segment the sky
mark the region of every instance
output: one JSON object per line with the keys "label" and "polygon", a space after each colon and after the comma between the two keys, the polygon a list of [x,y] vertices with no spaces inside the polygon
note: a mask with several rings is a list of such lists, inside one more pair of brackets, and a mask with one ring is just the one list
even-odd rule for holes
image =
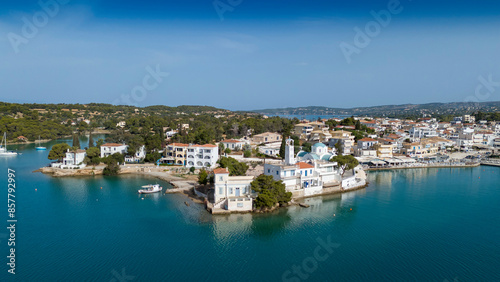
{"label": "sky", "polygon": [[345,108],[409,103],[416,104],[436,102],[500,101],[500,2],[496,0],[481,1],[377,0],[265,0],[136,1],[20,0],[0,4],[0,101],[20,103],[106,103],[141,106],[156,105],[206,105],[233,110],[249,110],[271,108],[322,106]]}

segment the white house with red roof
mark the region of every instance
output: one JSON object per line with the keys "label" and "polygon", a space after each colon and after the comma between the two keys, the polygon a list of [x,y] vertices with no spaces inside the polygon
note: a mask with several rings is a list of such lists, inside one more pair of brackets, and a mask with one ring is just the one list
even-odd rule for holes
{"label": "white house with red roof", "polygon": [[214,176],[214,202],[211,209],[212,213],[218,213],[226,211],[232,211],[241,212],[252,211],[253,207],[253,198],[251,184],[254,178],[253,176],[229,176],[229,171],[225,168],[218,168],[213,170]]}
{"label": "white house with red roof", "polygon": [[227,139],[220,141],[224,146],[224,148],[228,148],[231,150],[241,150],[245,144],[249,144],[249,141],[245,140]]}
{"label": "white house with red roof", "polygon": [[103,158],[112,155],[116,153],[120,153],[121,154],[126,155],[128,145],[115,143],[108,143],[101,145],[100,150],[101,158]]}

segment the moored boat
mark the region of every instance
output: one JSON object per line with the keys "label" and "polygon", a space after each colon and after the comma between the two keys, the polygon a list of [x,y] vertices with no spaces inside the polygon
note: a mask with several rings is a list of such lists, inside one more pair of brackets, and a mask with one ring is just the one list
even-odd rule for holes
{"label": "moored boat", "polygon": [[141,194],[145,194],[156,193],[162,191],[162,186],[161,188],[159,184],[149,184],[141,187],[145,189],[142,189],[138,190],[138,193]]}
{"label": "moored boat", "polygon": [[37,145],[36,150],[46,150],[46,147],[42,146],[41,147],[41,142],[40,137],[39,135],[38,146]]}
{"label": "moored boat", "polygon": [[0,144],[0,156],[14,156],[18,155],[18,153],[13,151],[8,151],[7,148],[7,143],[6,132],[4,132],[4,135],[1,143]]}

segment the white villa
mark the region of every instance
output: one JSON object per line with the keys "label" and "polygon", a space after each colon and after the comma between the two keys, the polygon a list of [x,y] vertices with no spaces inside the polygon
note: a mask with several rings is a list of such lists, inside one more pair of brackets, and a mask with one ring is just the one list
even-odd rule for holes
{"label": "white villa", "polygon": [[231,150],[241,150],[245,144],[249,144],[249,142],[245,140],[227,139],[220,142],[221,143],[224,145],[224,148],[228,148]]}
{"label": "white villa", "polygon": [[101,145],[100,151],[101,157],[100,155],[101,158],[109,156],[115,154],[113,153],[118,153],[126,155],[128,146],[124,144],[111,143],[108,143]]}
{"label": "white villa", "polygon": [[219,157],[218,146],[210,144],[202,145],[194,145],[190,144],[187,148],[186,158],[186,162],[185,166],[189,168],[191,167],[200,168],[213,168],[216,164]]}
{"label": "white villa", "polygon": [[251,188],[251,183],[255,177],[251,176],[229,176],[228,170],[224,168],[218,168],[214,170],[214,204],[212,209],[212,213],[216,213],[224,210],[231,211],[252,211],[253,207],[253,200]]}
{"label": "white villa", "polygon": [[132,156],[129,155],[125,156],[125,162],[132,163],[137,162],[141,162],[146,156],[146,154],[145,145],[141,145],[143,146],[139,147],[135,154]]}
{"label": "white villa", "polygon": [[65,169],[77,169],[85,167],[84,160],[86,156],[86,151],[84,150],[79,149],[74,151],[70,151],[69,148],[65,156],[62,160],[62,162],[51,163],[52,168],[53,167]]}

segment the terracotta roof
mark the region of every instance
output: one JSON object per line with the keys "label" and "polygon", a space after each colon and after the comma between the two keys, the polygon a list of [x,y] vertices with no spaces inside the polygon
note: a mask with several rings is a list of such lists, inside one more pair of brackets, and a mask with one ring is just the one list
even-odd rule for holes
{"label": "terracotta roof", "polygon": [[107,143],[100,146],[103,147],[113,147],[124,146],[124,144],[112,143]]}
{"label": "terracotta roof", "polygon": [[302,169],[314,168],[314,166],[304,162],[298,162],[297,164],[301,170]]}
{"label": "terracotta roof", "polygon": [[225,168],[217,168],[213,170],[214,174],[229,174],[228,170]]}
{"label": "terracotta roof", "polygon": [[388,137],[391,138],[399,138],[402,136],[395,134],[389,134]]}
{"label": "terracotta roof", "polygon": [[182,147],[186,147],[190,146],[188,144],[180,143],[173,143],[166,146]]}
{"label": "terracotta roof", "polygon": [[199,147],[214,148],[218,146],[211,144],[210,144],[207,144],[203,145],[194,145],[191,147]]}
{"label": "terracotta roof", "polygon": [[28,139],[26,137],[22,136],[18,136],[17,139]]}
{"label": "terracotta roof", "polygon": [[375,139],[371,138],[363,138],[357,141],[360,142],[360,141],[363,142],[370,142],[377,141]]}
{"label": "terracotta roof", "polygon": [[225,143],[238,143],[243,142],[238,140],[232,139],[227,139],[220,142]]}

